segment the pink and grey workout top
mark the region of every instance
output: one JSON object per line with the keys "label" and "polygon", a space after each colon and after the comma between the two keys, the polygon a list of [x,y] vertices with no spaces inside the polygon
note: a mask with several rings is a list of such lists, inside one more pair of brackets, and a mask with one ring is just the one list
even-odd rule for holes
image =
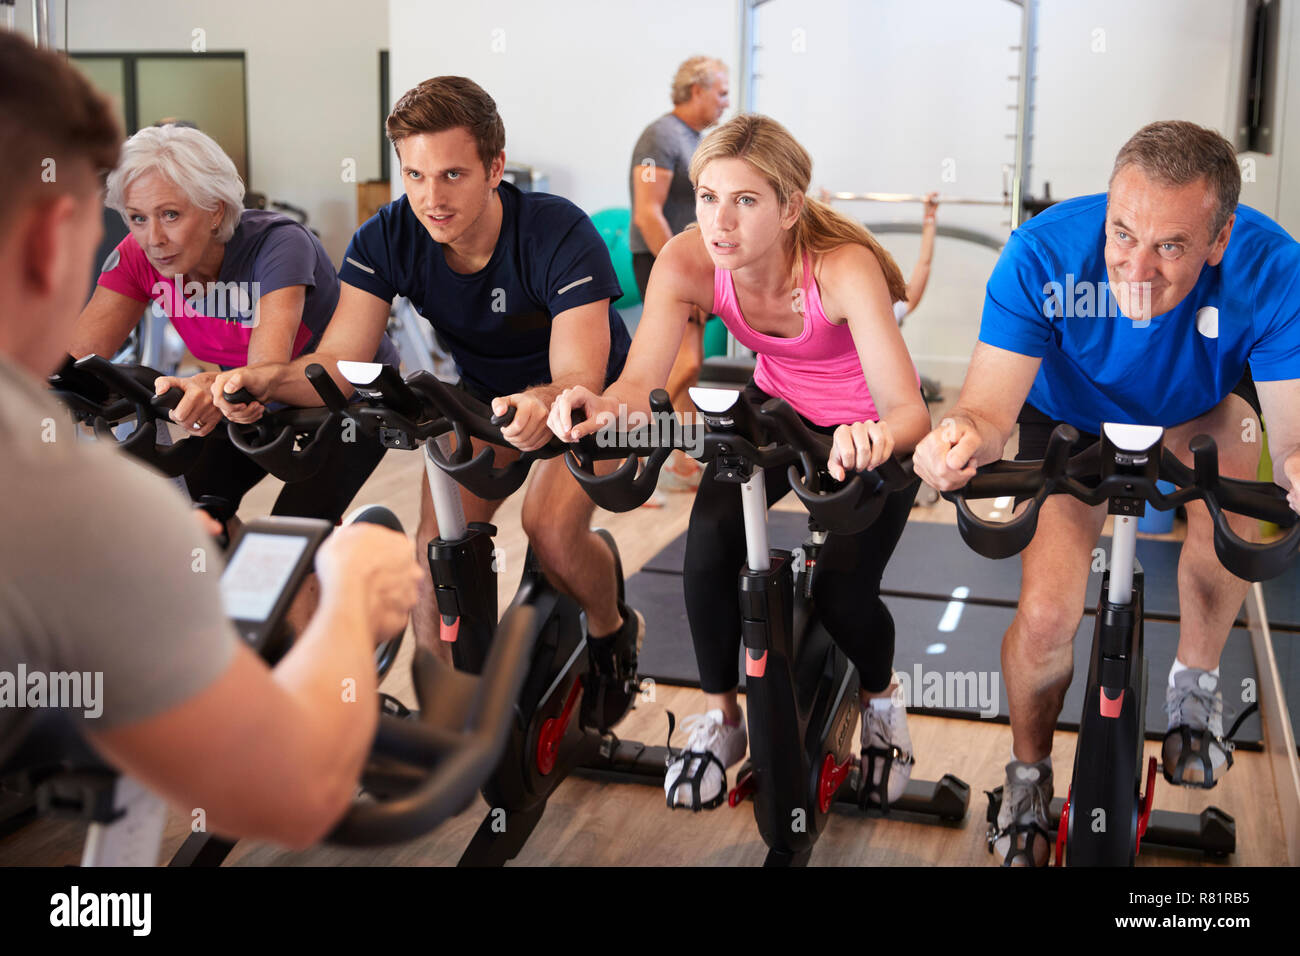
{"label": "pink and grey workout top", "polygon": [[803,262],[804,328],[798,337],[787,338],[759,333],[748,324],[740,310],[730,269],[715,269],[713,309],[737,341],[757,354],[754,383],[767,394],[784,398],[801,416],[818,425],[826,426],[876,420],[880,418],[869,390],[848,323],[833,325],[826,316],[807,255]]}
{"label": "pink and grey workout top", "polygon": [[[259,210],[244,210],[239,225],[226,245],[218,281],[198,290],[179,287],[174,276],[166,276],[153,266],[134,237],[127,235],[107,258],[97,284],[142,303],[152,302],[156,310],[166,315],[192,354],[200,360],[228,368],[246,366],[258,298],[293,285],[306,286],[302,319],[293,341],[292,357],[314,350],[332,317],[339,299],[339,280],[331,260],[318,239],[301,224],[282,214]],[[396,365],[398,360],[395,348],[385,336],[375,360]]]}

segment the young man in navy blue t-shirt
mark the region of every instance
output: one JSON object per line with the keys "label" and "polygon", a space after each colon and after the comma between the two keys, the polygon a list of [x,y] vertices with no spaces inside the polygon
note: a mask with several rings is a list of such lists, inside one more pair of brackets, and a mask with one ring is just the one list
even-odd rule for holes
{"label": "young man in navy blue t-shirt", "polygon": [[[344,256],[338,310],[312,360],[368,360],[383,335],[393,297],[405,295],[436,329],[456,360],[464,388],[501,414],[514,405],[515,418],[502,434],[520,452],[542,447],[551,436],[546,420],[554,397],[566,387],[581,384],[599,392],[621,372],[631,339],[611,302],[622,294],[604,243],[586,215],[563,197],[523,192],[504,181],[504,128],[491,96],[465,77],[436,77],[405,93],[387,119],[387,131],[400,159],[405,195],[382,209],[356,232]],[[584,722],[603,730],[623,712],[634,688],[636,654],[645,628],[640,613],[618,604],[613,554],[589,526],[594,507],[558,457],[535,465],[522,510],[522,525],[549,578],[579,602],[587,614],[589,662],[601,689],[583,696]],[[243,385],[255,394],[296,382],[302,404],[320,404],[304,374],[307,360],[241,371],[242,379],[225,385],[228,391]],[[426,573],[420,604],[413,617],[418,641],[435,650],[441,648],[432,581]],[[422,560],[437,529],[426,477],[423,482],[417,554]],[[461,489],[466,520],[488,522],[502,502],[482,500]],[[352,388],[324,361],[341,385]]]}
{"label": "young man in navy blue t-shirt", "polygon": [[[1232,145],[1215,132],[1185,122],[1163,122],[1139,130],[1118,154],[1107,194],[1064,201],[1014,232],[988,284],[980,336],[957,406],[915,451],[916,472],[942,491],[964,486],[979,466],[998,459],[1018,419],[1021,461],[1042,458],[1051,429],[1064,420],[1091,438],[1104,422],[1163,426],[1166,446],[1190,465],[1189,440],[1202,433],[1216,439],[1223,475],[1253,480],[1259,460],[1258,416],[1267,423],[1276,481],[1288,489],[1291,508],[1300,510],[1300,246],[1276,223],[1239,202],[1240,172]],[[1002,660],[1014,737],[998,828],[1000,852],[1042,865],[1055,832],[1045,814],[1051,797],[1051,737],[1073,669],[1072,640],[1082,613],[1093,548],[1107,511],[1056,494],[1043,504],[1035,539],[1024,551],[1019,610],[1003,641]],[[1222,740],[1223,701],[1218,670],[1220,654],[1249,585],[1220,566],[1212,545],[1213,527],[1203,502],[1187,504],[1188,530],[1179,565],[1180,638],[1166,693],[1171,725],[1163,750],[1166,777],[1181,766],[1181,782],[1212,787],[1230,765],[1230,750]],[[1247,539],[1258,534],[1254,520],[1232,515],[1233,530]]]}

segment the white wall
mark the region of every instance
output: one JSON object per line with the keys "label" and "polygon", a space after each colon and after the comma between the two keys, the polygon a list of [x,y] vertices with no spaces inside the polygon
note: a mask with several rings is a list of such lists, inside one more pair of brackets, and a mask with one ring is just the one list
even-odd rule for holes
{"label": "white wall", "polygon": [[1295,237],[1300,238],[1300,16],[1293,1],[1284,4],[1281,10],[1279,71],[1277,117],[1280,122],[1280,133],[1275,142],[1276,155],[1271,161],[1276,171],[1278,197],[1277,220]]}
{"label": "white wall", "polygon": [[[603,0],[498,0],[490,5],[400,0],[360,4],[352,0],[225,0],[69,0],[73,51],[189,50],[192,29],[205,28],[209,49],[246,51],[252,186],[272,196],[305,207],[337,260],[354,226],[355,192],[339,173],[344,158],[355,158],[360,180],[378,175],[378,50],[391,49],[390,99],[428,76],[456,72],[476,79],[496,98],[506,124],[508,157],[543,169],[552,189],[588,210],[628,205],[626,177],[632,143],[647,122],[669,108],[667,85],[677,63],[696,52],[719,55],[733,67],[733,101],[738,96],[739,0],[665,0],[652,4]],[[815,156],[814,185],[853,191],[925,191],[990,199],[1002,194],[1002,167],[1013,159],[1014,97],[1020,11],[1006,0],[771,0],[758,9],[756,108],[787,124]],[[1229,131],[1238,98],[1243,0],[1042,0],[1031,190],[1050,180],[1056,197],[1104,189],[1113,154],[1131,132],[1155,118],[1184,118]],[[958,382],[975,337],[991,253],[962,243],[940,239],[931,288],[905,333],[924,370]],[[1242,197],[1300,235],[1300,95],[1284,96],[1300,65],[1300,15],[1284,3],[1279,70],[1279,138],[1274,156],[1254,156],[1256,180],[1245,184]],[[940,221],[1005,235],[1005,209],[944,206]],[[847,207],[867,221],[920,219],[917,206]],[[915,239],[885,235],[906,273],[916,257]],[[18,22],[26,25],[31,5],[18,4]],[[57,21],[64,5],[51,3]]]}
{"label": "white wall", "polygon": [[[1003,0],[934,3],[902,0],[772,0],[758,9],[755,109],[784,123],[814,157],[813,186],[837,191],[923,193],[934,189],[950,196],[999,200],[1003,192],[1003,165],[1013,162],[1015,113],[1006,106],[1015,103],[1017,54],[1009,49],[1018,40],[1019,9]],[[937,240],[931,282],[919,308],[906,322],[903,333],[919,369],[945,382],[960,383],[977,333],[983,285],[997,257],[991,250],[952,240]],[[1000,207],[946,206],[939,211],[940,222],[1006,237],[1008,212]],[[920,222],[921,206],[846,202],[839,208],[865,222]],[[919,238],[881,233],[880,238],[908,276],[917,259]]]}
{"label": "white wall", "polygon": [[[758,9],[759,71],[755,108],[784,122],[815,157],[814,184],[838,191],[924,192],[933,188],[953,197],[1000,198],[1003,164],[1014,161],[1015,88],[1021,8],[1005,0],[772,0]],[[1040,195],[1047,180],[1056,199],[1105,190],[1114,155],[1131,133],[1155,119],[1186,119],[1230,133],[1236,114],[1242,43],[1242,0],[1041,0],[1039,22],[1030,192]],[[942,238],[937,245],[930,290],[903,332],[921,369],[950,383],[960,382],[977,335],[983,287],[994,258],[982,248]],[[1290,154],[1253,155],[1256,181],[1244,184],[1243,201],[1278,216],[1280,187],[1282,224],[1300,233],[1300,96],[1289,99]],[[939,221],[1007,235],[1007,210],[941,205]],[[843,204],[863,221],[920,221],[919,205]],[[1285,4],[1278,87],[1286,89],[1287,46],[1300,50],[1300,26]],[[880,236],[908,274],[919,246],[912,237]]]}
{"label": "white wall", "polygon": [[[305,209],[337,264],[356,225],[356,185],[341,178],[344,159],[355,159],[357,180],[379,176],[379,92],[378,53],[388,43],[388,10],[384,2],[359,3],[354,0],[221,0],[68,0],[69,44],[72,52],[126,52],[163,51],[190,52],[194,29],[204,29],[208,51],[245,51],[251,188]],[[63,3],[52,0],[49,7],[56,22],[55,43],[64,47]],[[30,35],[31,4],[19,3],[16,24]]]}
{"label": "white wall", "polygon": [[670,109],[669,83],[679,63],[695,53],[719,56],[736,70],[738,47],[738,14],[735,0],[659,0],[649,3],[596,0],[565,0],[561,3],[532,0],[496,0],[492,3],[430,3],[417,0],[391,0],[389,13],[392,99],[429,76],[456,74],[471,77],[494,97],[505,125],[507,158],[541,168],[549,177],[549,190],[570,199],[590,213],[609,206],[629,206],[628,179],[633,144],[647,123]]}

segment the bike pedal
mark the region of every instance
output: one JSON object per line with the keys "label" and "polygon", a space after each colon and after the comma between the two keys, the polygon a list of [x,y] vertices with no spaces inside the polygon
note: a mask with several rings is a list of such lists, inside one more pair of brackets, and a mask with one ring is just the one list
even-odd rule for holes
{"label": "bike pedal", "polygon": [[736,785],[727,793],[727,803],[732,809],[738,806],[755,791],[753,770],[748,770],[743,774],[737,777]]}
{"label": "bike pedal", "polygon": [[599,749],[599,753],[602,758],[607,760],[611,759],[618,748],[621,741],[612,731],[602,735]]}
{"label": "bike pedal", "polygon": [[986,839],[988,854],[994,854],[997,837],[997,821],[1001,805],[1003,793],[1003,786],[998,786],[992,791],[984,791],[989,801],[986,817],[987,826]]}

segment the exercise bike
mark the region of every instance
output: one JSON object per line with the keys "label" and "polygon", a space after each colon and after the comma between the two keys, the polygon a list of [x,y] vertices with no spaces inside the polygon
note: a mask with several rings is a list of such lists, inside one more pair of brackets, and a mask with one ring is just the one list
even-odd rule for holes
{"label": "exercise bike", "polygon": [[[425,650],[417,650],[412,663],[412,677],[420,708],[417,720],[382,715],[361,781],[367,796],[357,800],[326,840],[344,846],[374,846],[406,841],[422,835],[465,808],[495,766],[508,739],[513,702],[523,681],[535,634],[532,608],[522,608],[505,619],[480,676],[456,673]],[[40,813],[81,819],[89,823],[82,866],[152,866],[157,864],[168,810],[160,799],[104,762],[84,741],[68,719],[56,711],[45,714],[0,765],[0,789],[31,797]],[[269,517],[246,523],[237,534],[221,583],[224,603],[240,636],[271,665],[288,649],[276,636],[294,594],[310,570],[316,549],[333,528],[329,523],[313,519]],[[194,832],[170,862],[171,866],[217,865],[235,844],[215,835]],[[387,508],[368,508],[360,519],[401,528]]]}
{"label": "exercise bike", "polygon": [[[1213,806],[1198,815],[1152,810],[1157,761],[1151,756],[1143,773],[1147,668],[1143,644],[1143,572],[1135,556],[1136,526],[1148,503],[1164,512],[1198,498],[1204,501],[1215,524],[1214,545],[1219,561],[1236,576],[1255,582],[1280,575],[1296,557],[1300,527],[1282,489],[1269,482],[1242,481],[1219,476],[1217,446],[1209,436],[1197,436],[1190,444],[1195,466],[1190,469],[1162,444],[1163,429],[1155,426],[1103,424],[1099,442],[1071,458],[1069,452],[1080,436],[1069,424],[1054,429],[1043,461],[1003,461],[984,466],[964,488],[943,494],[957,505],[959,531],[968,545],[983,556],[1000,560],[1020,552],[1033,539],[1041,506],[1049,494],[1066,493],[1089,505],[1106,503],[1115,520],[1110,558],[1102,582],[1071,786],[1065,801],[1053,800],[1051,815],[1059,820],[1054,848],[1057,866],[1132,866],[1143,843],[1194,849],[1222,858],[1235,850],[1235,821]],[[1243,540],[1229,526],[1225,510],[1273,522],[1290,530],[1275,542],[1260,545]],[[968,500],[1012,495],[1030,497],[1028,507],[1008,522],[993,522],[976,516],[968,506]],[[989,849],[992,853],[1002,787],[989,794]],[[1015,834],[1007,865],[1023,854],[1033,864],[1031,838]],[[1158,478],[1177,488],[1166,496],[1156,485]],[[1231,739],[1245,712],[1223,742],[1231,760]],[[1210,776],[1209,755],[1201,753],[1207,780]],[[1181,766],[1169,772],[1181,779]]]}
{"label": "exercise bike", "polygon": [[[508,445],[500,432],[514,416],[493,417],[488,406],[421,369],[403,380],[393,368],[369,363],[339,362],[339,370],[357,389],[358,397],[348,405],[329,381],[313,379],[324,402],[388,447],[422,451],[440,534],[429,545],[428,558],[438,604],[440,639],[450,646],[457,671],[479,673],[496,642],[498,602],[492,524],[465,522],[457,482],[485,500],[503,499],[521,487],[533,462],[565,453],[569,449],[557,440],[498,468],[491,447],[472,454],[471,436],[496,445]],[[528,673],[516,704],[509,740],[500,764],[482,790],[490,809],[458,862],[467,866],[501,866],[517,855],[543,815],[550,795],[570,773],[579,772],[660,785],[669,752],[583,726],[577,718],[587,669],[586,636],[580,607],[548,581],[529,547],[520,584],[507,614],[525,606],[534,609],[535,638]],[[614,554],[619,600],[623,600],[623,576],[617,548],[608,532],[597,530]]]}
{"label": "exercise bike", "polygon": [[[154,381],[162,374],[146,366],[111,363],[98,355],[90,355],[69,363],[49,378],[51,389],[69,408],[75,421],[91,428],[99,440],[119,446],[121,450],[168,477],[179,478],[193,467],[202,451],[202,442],[191,436],[172,441],[170,412],[176,408],[184,393],[174,386],[161,396],[154,394]],[[313,477],[323,468],[342,439],[342,416],[328,408],[287,406],[267,410],[255,424],[240,424],[227,421],[225,439],[277,479],[295,483]],[[207,496],[197,504],[226,529],[235,513],[230,501]],[[395,662],[401,643],[401,635],[376,648],[376,671],[382,680]],[[308,377],[322,388],[332,388],[342,398],[326,372],[314,364]],[[244,390],[226,396],[236,402],[253,401],[251,394]],[[217,538],[223,549],[230,545],[229,534],[225,531]]]}
{"label": "exercise bike", "polygon": [[[853,474],[839,487],[824,472],[832,441],[808,429],[785,400],[772,399],[756,410],[734,390],[691,388],[691,398],[704,417],[704,432],[691,434],[674,413],[665,390],[651,393],[653,433],[620,435],[592,457],[626,459],[612,475],[600,476],[571,456],[568,466],[599,506],[619,512],[639,507],[654,491],[658,471],[674,448],[697,449],[700,460],[717,462],[717,480],[741,485],[748,559],[739,576],[750,754],[727,798],[732,808],[753,794],[755,819],[769,851],[764,865],[805,865],[834,802],[889,812],[888,769],[895,754],[872,748],[855,760],[853,734],[859,713],[859,675],[820,622],[811,598],[818,553],[828,531],[850,534],[866,529],[879,515],[889,494],[914,482],[910,468],[890,459],[875,471]],[[797,568],[793,553],[769,548],[764,468],[787,467],[791,487],[810,513],[810,535]],[[949,773],[937,782],[912,780],[892,808],[956,821],[965,817],[970,787]],[[628,449],[652,449],[638,474],[638,457]],[[879,784],[871,784],[877,764],[882,768]]]}

